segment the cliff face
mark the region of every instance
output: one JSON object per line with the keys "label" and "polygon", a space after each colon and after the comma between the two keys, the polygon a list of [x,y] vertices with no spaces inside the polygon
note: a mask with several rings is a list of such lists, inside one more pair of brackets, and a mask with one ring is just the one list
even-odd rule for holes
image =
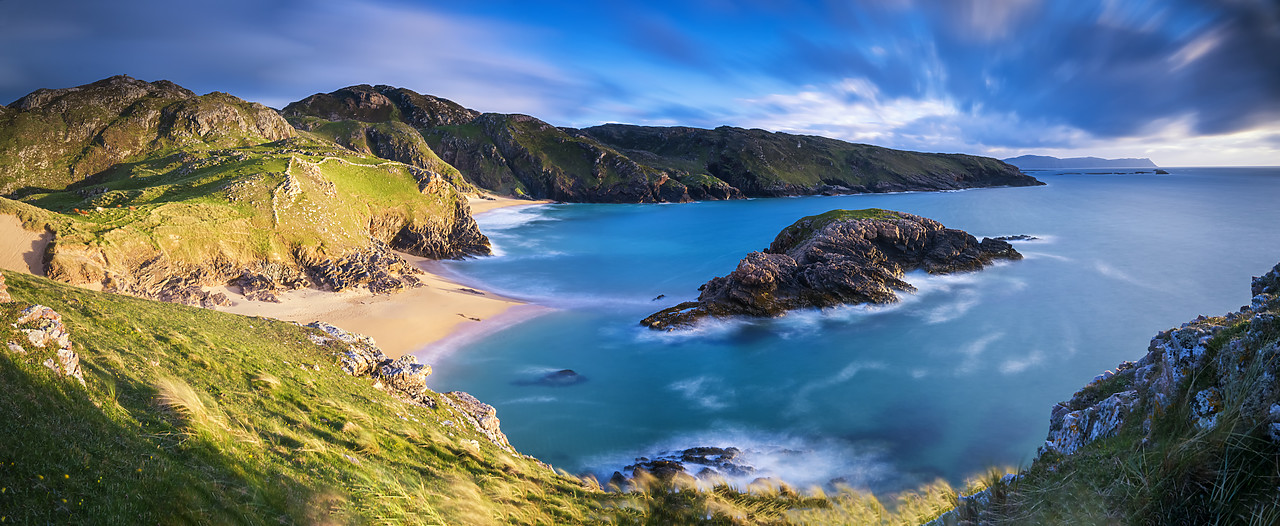
{"label": "cliff face", "polygon": [[788,310],[861,303],[890,303],[898,300],[895,291],[915,291],[914,287],[901,279],[904,272],[917,269],[936,274],[979,270],[996,259],[1022,259],[1021,255],[1003,240],[985,239],[980,242],[966,232],[947,228],[935,221],[910,214],[877,209],[855,211],[837,210],[801,219],[781,232],[766,251],[749,253],[729,275],[712,279],[703,285],[697,301],[683,303],[652,315],[640,323],[651,328],[668,330],[690,325],[702,317],[739,315],[776,316]]}
{"label": "cliff face", "polygon": [[253,145],[283,139],[293,136],[294,129],[271,109],[221,93],[199,96],[169,81],[145,82],[122,75],[75,88],[38,90],[14,102],[6,113],[0,115],[0,195],[29,194],[65,187],[99,173],[118,163],[136,160],[152,153],[186,147],[207,148]]}
{"label": "cliff face", "polygon": [[285,108],[284,113],[295,125],[308,130],[329,126],[360,127],[372,123],[404,123],[420,131],[432,151],[479,187],[502,193],[572,202],[677,202],[771,196],[957,189],[992,186],[1028,186],[1042,183],[995,159],[953,154],[923,154],[848,143],[832,139],[724,127],[713,130],[607,125],[584,129],[558,128],[530,116],[515,114],[480,114],[448,101],[399,88],[364,85],[311,96]]}
{"label": "cliff face", "polygon": [[[225,304],[227,298],[200,290],[200,286],[239,284],[250,298],[271,301],[281,291],[310,285],[335,290],[359,286],[384,293],[417,284],[416,269],[390,251],[397,250],[435,259],[489,254],[489,240],[481,234],[457,185],[465,183],[460,174],[434,155],[417,132],[403,123],[370,126],[348,133],[367,142],[348,141],[351,150],[312,134],[300,134],[273,110],[220,93],[198,96],[167,81],[148,83],[125,77],[115,77],[90,85],[60,90],[41,90],[21,99],[0,119],[0,167],[36,165],[47,169],[7,171],[8,185],[23,203],[0,199],[0,212],[38,217],[55,235],[44,260],[49,277],[76,284],[99,284],[107,290],[168,301],[207,306]],[[55,130],[65,141],[50,140],[34,130]]]}

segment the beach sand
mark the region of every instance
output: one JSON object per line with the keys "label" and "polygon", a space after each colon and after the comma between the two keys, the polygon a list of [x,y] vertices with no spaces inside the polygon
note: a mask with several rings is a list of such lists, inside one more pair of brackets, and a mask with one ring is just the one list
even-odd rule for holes
{"label": "beach sand", "polygon": [[[439,344],[452,347],[548,310],[458,284],[433,271],[439,267],[435,261],[400,253],[402,257],[424,270],[423,286],[388,295],[376,295],[364,290],[335,293],[309,289],[294,291],[281,295],[281,304],[245,300],[236,289],[223,287],[208,289],[222,291],[235,303],[230,307],[219,307],[218,310],[245,315],[270,317],[304,324],[319,320],[373,338],[384,353],[393,358],[412,353],[419,357],[436,356],[440,351],[428,349]],[[475,215],[505,207],[548,203],[507,198],[482,199],[470,198],[469,202]]]}
{"label": "beach sand", "polygon": [[47,232],[42,233],[29,231],[22,227],[22,221],[16,216],[0,214],[0,269],[23,272],[40,276],[45,276],[42,262],[43,255],[48,244],[52,239],[53,235]]}
{"label": "beach sand", "polygon": [[[372,337],[385,354],[392,358],[411,353],[420,356],[436,356],[440,350],[428,348],[438,343],[451,347],[549,310],[486,292],[462,286],[431,271],[439,268],[437,262],[405,254],[399,254],[426,272],[420,276],[423,286],[388,295],[376,295],[364,290],[336,293],[310,289],[292,291],[281,295],[281,304],[245,300],[236,287],[208,287],[206,290],[224,292],[234,305],[216,310],[244,315],[268,317],[302,323],[324,321],[348,331]],[[24,230],[16,216],[0,215],[0,268],[44,275],[41,260],[45,247],[53,236]],[[491,199],[469,198],[474,215],[504,207],[549,203],[499,197]]]}

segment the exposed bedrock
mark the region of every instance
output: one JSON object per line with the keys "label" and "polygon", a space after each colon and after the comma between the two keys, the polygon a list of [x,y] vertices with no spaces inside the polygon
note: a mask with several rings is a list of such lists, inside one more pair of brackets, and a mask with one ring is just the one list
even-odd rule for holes
{"label": "exposed bedrock", "polygon": [[979,270],[999,259],[1017,260],[1023,258],[1008,242],[987,238],[981,241],[961,230],[947,228],[937,221],[906,213],[876,209],[836,210],[802,219],[780,232],[767,250],[748,254],[729,275],[712,279],[700,287],[701,293],[696,301],[682,303],[649,316],[640,323],[651,328],[668,330],[688,326],[706,316],[746,315],[764,317],[779,316],[791,309],[827,307],[844,304],[870,303],[881,304],[897,301],[896,291],[915,291],[914,287],[902,279],[904,272],[920,269],[934,275]]}

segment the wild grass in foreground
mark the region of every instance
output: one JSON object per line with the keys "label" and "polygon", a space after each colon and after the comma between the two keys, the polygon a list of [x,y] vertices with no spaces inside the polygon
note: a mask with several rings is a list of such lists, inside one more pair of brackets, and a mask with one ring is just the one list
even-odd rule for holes
{"label": "wild grass in foreground", "polygon": [[[0,319],[11,320],[25,304],[49,305],[62,314],[85,372],[86,386],[51,372],[34,349],[28,355],[0,351],[0,523],[113,524],[257,524],[280,523],[331,524],[923,524],[955,506],[958,492],[942,481],[882,501],[854,489],[797,491],[783,484],[763,481],[744,488],[689,479],[659,480],[641,475],[629,492],[604,491],[593,479],[580,480],[493,445],[440,402],[435,409],[406,403],[339,369],[330,347],[314,344],[312,330],[289,323],[83,290],[24,274],[6,273],[16,303],[0,304]],[[0,337],[18,342],[25,337],[7,322],[0,324]],[[973,494],[999,474],[971,482],[963,493]]]}

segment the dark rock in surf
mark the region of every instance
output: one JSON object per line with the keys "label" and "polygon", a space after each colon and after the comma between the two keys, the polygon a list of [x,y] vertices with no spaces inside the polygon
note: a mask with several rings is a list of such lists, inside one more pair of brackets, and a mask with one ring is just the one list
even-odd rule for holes
{"label": "dark rock in surf", "polygon": [[1006,241],[988,238],[979,241],[964,231],[947,228],[936,221],[906,213],[877,209],[861,210],[836,210],[802,219],[780,232],[767,250],[748,254],[728,276],[714,278],[702,286],[698,300],[682,303],[649,316],[640,323],[654,329],[670,330],[691,325],[701,317],[743,315],[766,317],[783,315],[787,310],[861,303],[885,304],[897,301],[896,291],[914,292],[915,288],[901,279],[905,272],[919,269],[935,275],[979,270],[999,259],[1019,260],[1023,257]]}

